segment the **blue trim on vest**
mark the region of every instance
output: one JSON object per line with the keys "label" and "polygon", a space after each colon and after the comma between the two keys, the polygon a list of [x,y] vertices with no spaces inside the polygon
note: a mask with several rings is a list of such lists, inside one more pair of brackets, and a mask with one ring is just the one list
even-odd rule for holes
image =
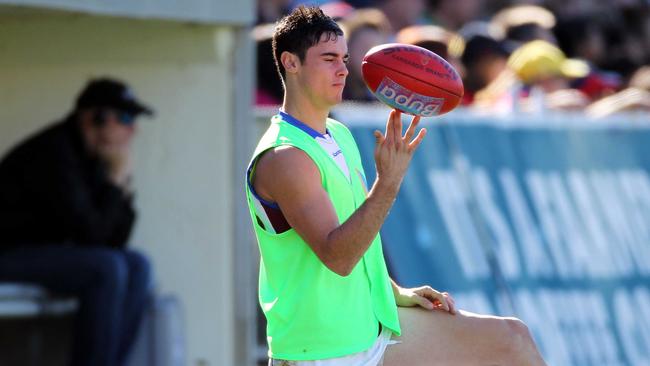
{"label": "blue trim on vest", "polygon": [[270,202],[264,199],[258,195],[253,186],[250,179],[251,177],[252,169],[254,165],[257,160],[257,156],[256,158],[248,167],[246,175],[247,175],[246,180],[250,191],[256,199],[258,199],[262,204],[274,209],[280,210],[280,209],[279,205],[275,202]]}
{"label": "blue trim on vest", "polygon": [[[314,138],[320,137],[324,139],[324,135],[317,131],[312,128],[303,122],[292,116],[284,111],[280,110],[279,113],[280,118],[286,122],[300,129],[308,134]],[[329,131],[325,132],[329,134]]]}

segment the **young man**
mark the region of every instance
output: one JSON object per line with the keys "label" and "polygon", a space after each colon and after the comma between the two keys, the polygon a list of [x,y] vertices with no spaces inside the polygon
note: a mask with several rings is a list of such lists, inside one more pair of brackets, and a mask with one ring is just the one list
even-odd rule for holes
{"label": "young man", "polygon": [[400,112],[391,111],[384,134],[375,131],[377,178],[371,189],[367,190],[359,153],[350,132],[340,123],[328,118],[329,110],[340,102],[347,72],[348,49],[342,33],[336,23],[317,8],[300,7],[279,22],[273,40],[275,61],[285,86],[284,102],[280,113],[272,118],[270,126],[258,145],[248,170],[247,187],[248,202],[261,253],[259,300],[267,320],[270,365],[399,365],[544,365],[525,325],[518,319],[476,315],[456,310],[452,297],[426,286],[412,289],[400,288],[389,278],[383,256],[379,230],[396,196],[412,156],[426,134],[425,130],[415,133],[419,118],[414,118],[403,136]]}

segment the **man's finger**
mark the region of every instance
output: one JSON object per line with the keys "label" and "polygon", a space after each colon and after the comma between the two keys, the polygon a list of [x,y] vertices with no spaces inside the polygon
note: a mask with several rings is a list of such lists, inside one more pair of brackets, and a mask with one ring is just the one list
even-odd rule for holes
{"label": "man's finger", "polygon": [[417,292],[426,297],[435,303],[436,303],[436,299],[440,304],[440,307],[446,311],[449,311],[449,306],[444,296],[440,293],[427,286],[422,288]]}
{"label": "man's finger", "polygon": [[457,310],[455,304],[452,302],[448,302],[449,308],[449,312],[452,314],[457,314]]}
{"label": "man's finger", "polygon": [[408,144],[411,140],[415,132],[415,130],[420,120],[420,116],[415,116],[412,120],[406,132],[403,140]]}
{"label": "man's finger", "polygon": [[382,143],[385,139],[384,135],[378,130],[376,130],[375,129],[374,134],[376,140],[376,144],[378,145]]}
{"label": "man's finger", "polygon": [[424,138],[427,132],[426,128],[422,128],[417,135],[413,141],[409,144],[408,149],[409,152],[412,152],[416,150]]}
{"label": "man's finger", "polygon": [[446,311],[450,312],[450,307],[447,301],[441,296],[438,300],[440,304],[440,307]]}
{"label": "man's finger", "polygon": [[401,141],[402,135],[402,131],[403,127],[401,113],[400,111],[396,110],[396,112],[394,116],[395,120],[394,126],[394,130],[393,130],[395,142]]}
{"label": "man's finger", "polygon": [[396,110],[392,110],[389,115],[386,126],[385,133],[385,141],[388,143],[392,143],[394,138],[394,132],[393,134],[394,125],[394,121],[395,115],[397,112]]}
{"label": "man's finger", "polygon": [[434,309],[434,305],[430,300],[423,296],[416,295],[416,297],[415,299],[418,305],[423,308],[430,310],[432,310]]}
{"label": "man's finger", "polygon": [[442,293],[446,300],[448,305],[449,305],[449,312],[456,315],[457,311],[454,299],[446,292],[444,292]]}
{"label": "man's finger", "polygon": [[442,294],[444,295],[448,302],[451,302],[455,304],[455,301],[453,297],[447,292],[443,292]]}

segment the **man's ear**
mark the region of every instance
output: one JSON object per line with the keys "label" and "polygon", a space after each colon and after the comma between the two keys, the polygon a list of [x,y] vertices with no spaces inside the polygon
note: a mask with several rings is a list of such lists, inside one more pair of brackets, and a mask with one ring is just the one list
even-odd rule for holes
{"label": "man's ear", "polygon": [[280,57],[280,59],[282,64],[284,68],[287,73],[293,73],[297,72],[297,70],[300,64],[300,61],[297,55],[294,54],[287,51],[283,51]]}

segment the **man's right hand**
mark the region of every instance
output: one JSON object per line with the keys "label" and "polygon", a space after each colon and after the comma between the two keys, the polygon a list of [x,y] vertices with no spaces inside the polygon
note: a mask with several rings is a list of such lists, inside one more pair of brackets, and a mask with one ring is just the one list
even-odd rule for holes
{"label": "man's right hand", "polygon": [[97,155],[106,163],[108,170],[109,178],[117,187],[127,188],[131,177],[133,168],[130,144],[126,143],[118,144],[114,143],[112,144],[106,143],[97,145]]}
{"label": "man's right hand", "polygon": [[376,145],[374,154],[377,172],[377,184],[389,189],[396,195],[410,162],[414,152],[420,144],[426,134],[426,129],[422,128],[414,139],[415,130],[420,120],[420,116],[415,116],[412,120],[405,134],[402,137],[402,127],[401,112],[397,110],[392,110],[387,121],[385,135],[378,130],[374,132],[376,139]]}

